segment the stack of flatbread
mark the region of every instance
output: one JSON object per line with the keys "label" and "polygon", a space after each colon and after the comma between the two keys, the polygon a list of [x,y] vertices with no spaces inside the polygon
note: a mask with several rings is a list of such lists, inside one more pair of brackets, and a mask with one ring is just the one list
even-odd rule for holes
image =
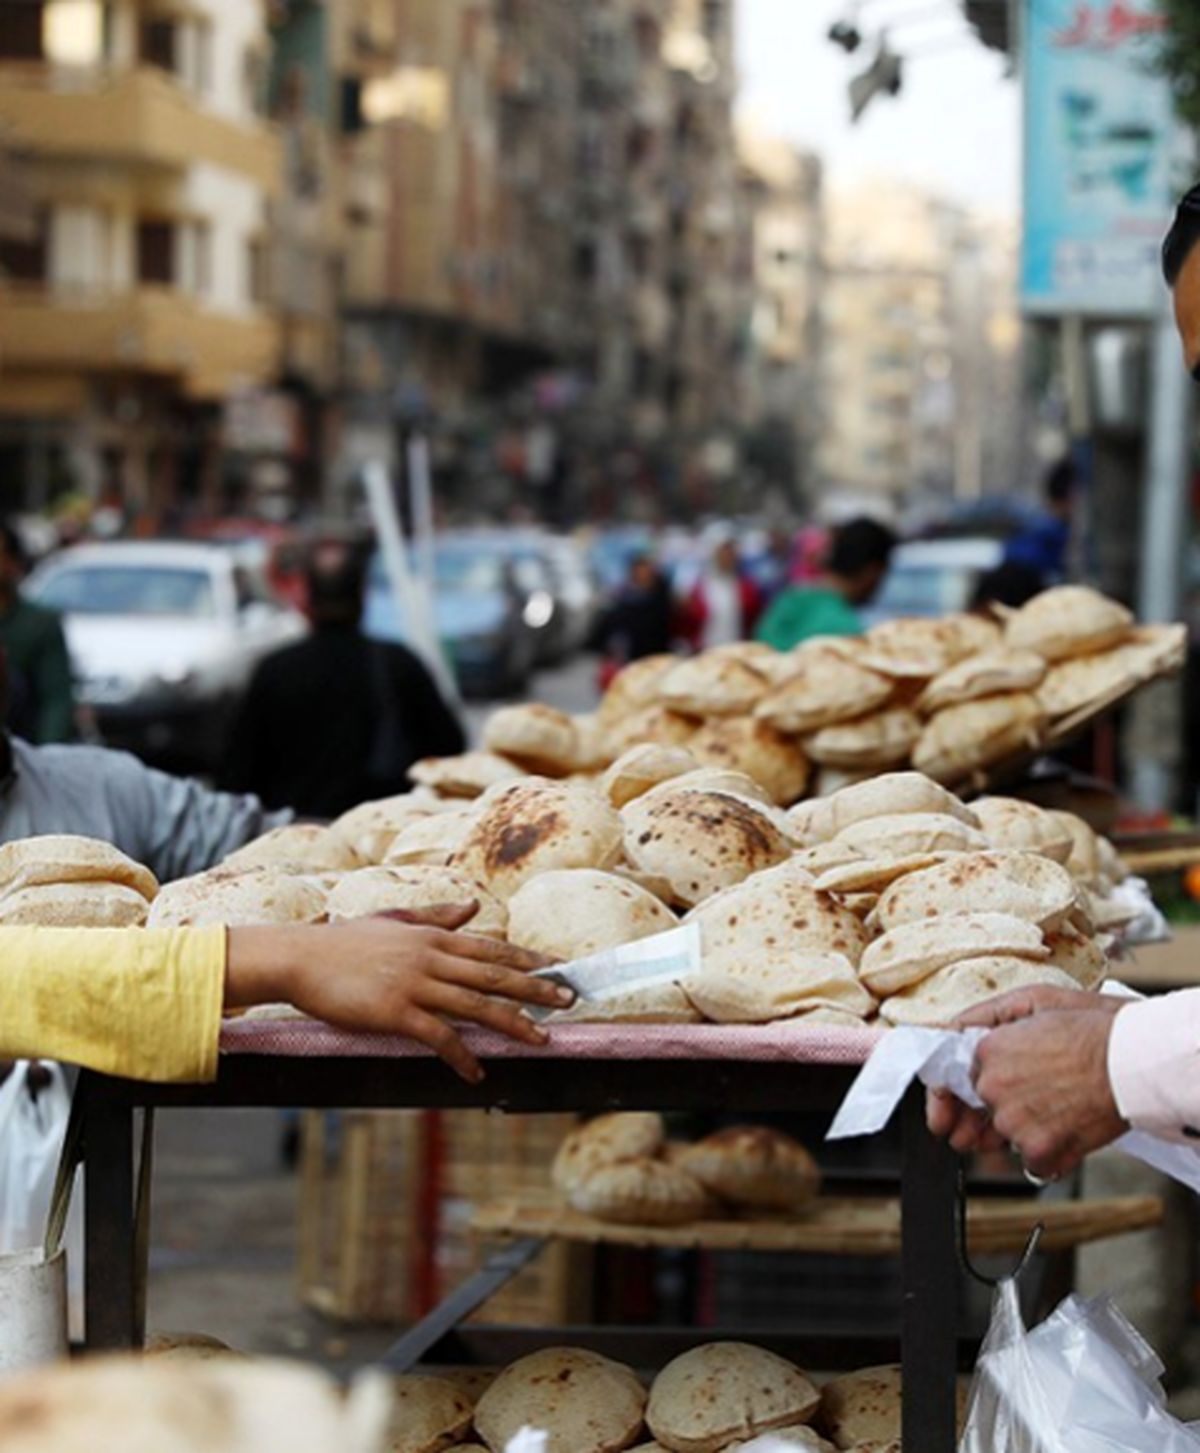
{"label": "stack of flatbread", "polygon": [[159,888],[153,873],[111,845],[94,839],[65,835],[45,835],[18,840],[0,847],[0,926],[120,928],[144,926]]}

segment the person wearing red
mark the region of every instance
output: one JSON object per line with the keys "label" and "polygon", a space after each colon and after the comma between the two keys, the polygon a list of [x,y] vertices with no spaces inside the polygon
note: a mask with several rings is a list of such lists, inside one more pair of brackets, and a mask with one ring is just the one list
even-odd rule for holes
{"label": "person wearing red", "polygon": [[681,612],[680,633],[695,650],[705,650],[750,639],[764,604],[761,591],[741,568],[736,542],[731,538],[724,538],[715,546],[709,561],[684,601]]}

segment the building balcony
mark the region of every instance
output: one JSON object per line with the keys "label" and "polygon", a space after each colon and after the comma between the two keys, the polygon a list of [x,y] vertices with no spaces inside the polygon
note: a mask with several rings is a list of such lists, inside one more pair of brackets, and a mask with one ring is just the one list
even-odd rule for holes
{"label": "building balcony", "polygon": [[217,399],[233,388],[263,383],[275,374],[279,352],[279,327],[273,317],[240,317],[211,311],[170,288],[141,287],[123,294],[91,298],[55,294],[41,287],[0,285],[0,393],[9,378],[26,372],[56,374],[139,373],[174,379],[187,398]]}
{"label": "building balcony", "polygon": [[273,195],[281,188],[282,168],[280,142],[271,128],[257,121],[236,122],[209,111],[173,79],[155,68],[144,67],[121,72],[30,63],[0,63],[0,124],[12,148],[38,154],[111,163],[121,161],[178,169],[203,161],[246,176]]}

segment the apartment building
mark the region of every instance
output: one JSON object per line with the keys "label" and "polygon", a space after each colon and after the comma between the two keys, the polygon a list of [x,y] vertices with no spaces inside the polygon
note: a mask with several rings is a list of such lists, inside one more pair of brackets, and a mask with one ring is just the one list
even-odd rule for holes
{"label": "apartment building", "polygon": [[272,377],[279,333],[263,294],[270,200],[281,190],[279,141],[262,119],[268,47],[263,6],[256,0],[195,0],[185,10],[156,0],[24,0],[0,6],[0,129],[24,164],[37,215],[30,236],[0,241],[0,467],[4,507],[42,504],[48,494],[75,489],[153,509],[210,483],[223,399]]}

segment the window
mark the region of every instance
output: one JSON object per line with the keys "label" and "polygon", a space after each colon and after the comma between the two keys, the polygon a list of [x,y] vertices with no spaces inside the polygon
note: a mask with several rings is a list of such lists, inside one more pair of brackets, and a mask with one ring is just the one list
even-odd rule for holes
{"label": "window", "polygon": [[137,238],[137,269],[138,281],[143,284],[172,285],[175,280],[174,251],[174,226],[168,222],[144,220],[138,223]]}
{"label": "window", "polygon": [[40,212],[36,217],[32,235],[22,238],[0,236],[0,278],[29,283],[39,283],[47,281],[47,246],[48,218],[45,212]]}
{"label": "window", "polygon": [[260,238],[252,238],[247,245],[247,287],[250,301],[257,305],[265,305],[269,303],[271,294],[270,279],[270,256],[267,242]]}
{"label": "window", "polygon": [[0,59],[11,60],[43,60],[43,6],[39,0],[27,0],[27,4],[0,4]]}
{"label": "window", "polygon": [[101,615],[179,616],[210,619],[216,613],[211,578],[207,572],[193,569],[162,566],[68,566],[48,576],[37,596],[41,602],[65,613]]}
{"label": "window", "polygon": [[139,56],[143,63],[156,66],[173,74],[176,70],[176,25],[173,20],[161,18],[147,18],[142,20],[139,35]]}

